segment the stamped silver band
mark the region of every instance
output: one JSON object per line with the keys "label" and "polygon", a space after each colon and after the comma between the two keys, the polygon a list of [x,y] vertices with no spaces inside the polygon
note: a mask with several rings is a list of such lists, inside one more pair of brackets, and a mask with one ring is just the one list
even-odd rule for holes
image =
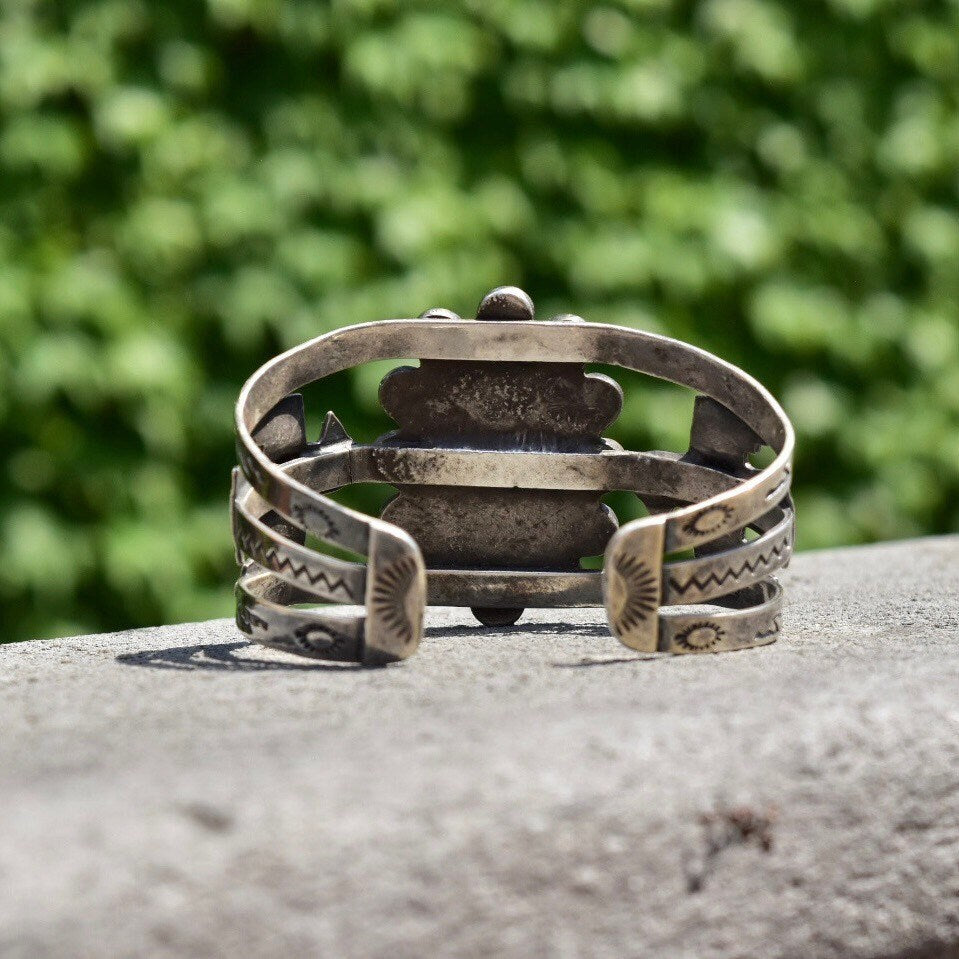
{"label": "stamped silver band", "polygon": [[[654,334],[567,318],[545,322],[488,315],[488,296],[475,321],[443,317],[384,321],[339,329],[286,352],[261,368],[243,387],[235,412],[239,469],[234,476],[233,527],[238,555],[246,564],[237,586],[239,627],[259,641],[305,655],[379,663],[408,657],[418,646],[426,603],[472,606],[481,617],[524,607],[605,605],[612,631],[624,644],[641,651],[695,652],[742,648],[773,641],[780,627],[781,590],[772,575],[789,560],[793,542],[793,515],[789,494],[793,431],[783,411],[770,394],[746,373],[698,348]],[[615,386],[582,370],[585,363],[622,367],[691,387],[699,393],[688,453],[625,452],[603,441],[596,426],[617,413]],[[380,396],[402,428],[372,444],[355,444],[331,415],[318,443],[307,442],[298,388],[368,360],[420,359],[421,367],[384,380]],[[566,552],[526,529],[545,517],[567,516],[589,542],[606,542],[603,573],[581,570]],[[388,482],[401,492],[380,520],[351,510],[324,494],[354,482]],[[615,529],[598,498],[612,490],[632,490],[653,514]],[[304,534],[368,558],[366,564],[345,562],[304,544]],[[773,448],[774,460],[760,471],[747,464],[750,452],[763,445]],[[307,601],[345,604],[365,611],[298,609],[289,604]],[[494,290],[508,316],[522,293]],[[668,554],[691,549],[696,557],[667,560]],[[471,535],[471,524],[481,521],[487,537]],[[410,409],[424,407],[422,430]],[[524,415],[537,429],[521,428]],[[431,390],[433,376],[445,389]]]}

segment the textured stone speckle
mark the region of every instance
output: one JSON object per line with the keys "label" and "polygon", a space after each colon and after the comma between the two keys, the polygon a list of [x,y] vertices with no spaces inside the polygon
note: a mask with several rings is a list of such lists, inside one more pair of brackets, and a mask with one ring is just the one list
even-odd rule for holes
{"label": "textured stone speckle", "polygon": [[421,651],[410,661],[377,671],[302,661],[245,644],[230,621],[0,646],[0,796],[0,956],[21,959],[55,956],[495,956],[538,957],[830,957],[935,959],[959,956],[959,537],[800,555],[787,575],[789,600],[783,637],[771,647],[724,655],[674,658],[634,657],[609,636],[600,611],[531,611],[510,631],[477,628],[466,611],[430,610]]}

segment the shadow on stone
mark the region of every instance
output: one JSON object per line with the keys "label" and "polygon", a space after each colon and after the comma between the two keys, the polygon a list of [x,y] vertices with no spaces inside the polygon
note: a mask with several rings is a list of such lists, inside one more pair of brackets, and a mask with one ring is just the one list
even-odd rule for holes
{"label": "shadow on stone", "polygon": [[463,626],[442,626],[428,627],[424,629],[424,636],[435,638],[474,637],[516,634],[579,637],[601,637],[612,638],[608,626],[596,624],[557,622],[545,622],[541,623],[523,623],[508,627],[475,625]]}
{"label": "shadow on stone", "polygon": [[[489,627],[481,625],[440,626],[424,628],[424,636],[431,638],[483,637],[504,636],[512,632],[524,636],[531,635],[589,638],[597,637],[609,640],[613,638],[607,625],[592,623],[542,622],[517,625],[513,627]],[[649,654],[621,655],[584,656],[574,661],[558,661],[551,664],[554,668],[577,669],[599,666],[623,665],[642,662],[661,661],[669,658],[661,655]]]}
{"label": "shadow on stone", "polygon": [[359,663],[309,662],[289,662],[247,658],[234,655],[237,651],[257,648],[246,642],[238,642],[177,647],[117,655],[116,660],[119,664],[158,669],[197,671],[261,672],[266,671],[338,671],[363,669]]}
{"label": "shadow on stone", "polygon": [[[263,648],[244,641],[197,645],[141,651],[117,655],[115,660],[123,665],[167,670],[200,671],[259,672],[268,671],[307,672],[328,671],[339,672],[365,669],[362,664],[349,662],[265,660],[236,654],[242,651],[257,650]],[[514,628],[521,635],[611,638],[608,627],[596,624],[551,622],[529,624]],[[504,636],[507,627],[464,626],[430,626],[424,630],[425,636],[431,638],[484,637]],[[580,668],[615,665],[661,660],[666,657],[636,654],[632,656],[598,655],[567,662],[553,662],[553,666],[559,668]]]}
{"label": "shadow on stone", "polygon": [[555,662],[551,664],[555,668],[578,669],[600,666],[621,665],[633,663],[662,661],[666,661],[667,656],[652,654],[637,654],[630,656],[608,656],[584,657],[574,662]]}

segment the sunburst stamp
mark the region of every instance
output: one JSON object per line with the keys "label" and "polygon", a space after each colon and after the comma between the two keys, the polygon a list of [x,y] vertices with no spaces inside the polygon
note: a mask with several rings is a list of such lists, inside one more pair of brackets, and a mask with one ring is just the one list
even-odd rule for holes
{"label": "sunburst stamp", "polygon": [[321,537],[329,537],[334,538],[339,535],[339,530],[329,515],[314,504],[296,502],[291,506],[290,515],[303,529],[310,531]]}
{"label": "sunburst stamp", "polygon": [[638,559],[634,554],[622,553],[616,559],[613,565],[614,575],[611,579],[612,616],[617,633],[621,634],[630,631],[642,623],[657,609],[660,591],[657,578],[645,561]]}
{"label": "sunburst stamp", "polygon": [[299,650],[308,654],[321,654],[332,655],[341,650],[344,644],[344,638],[329,628],[323,625],[312,623],[298,627],[294,632],[294,643]]}
{"label": "sunburst stamp", "polygon": [[372,593],[372,609],[377,618],[407,644],[414,639],[414,626],[418,610],[416,590],[413,588],[417,571],[416,560],[410,556],[402,556],[379,572]]}
{"label": "sunburst stamp", "polygon": [[717,624],[707,621],[701,621],[691,625],[676,636],[675,641],[676,645],[687,651],[694,652],[708,651],[718,645],[725,636],[725,630]]}
{"label": "sunburst stamp", "polygon": [[726,505],[710,506],[689,519],[681,528],[687,533],[693,535],[706,535],[718,531],[729,523],[734,511],[730,506]]}

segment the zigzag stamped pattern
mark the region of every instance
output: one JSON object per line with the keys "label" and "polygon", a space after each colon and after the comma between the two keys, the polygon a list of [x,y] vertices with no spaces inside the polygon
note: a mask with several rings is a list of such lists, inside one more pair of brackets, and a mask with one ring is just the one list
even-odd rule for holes
{"label": "zigzag stamped pattern", "polygon": [[753,560],[745,559],[740,566],[729,566],[720,572],[712,570],[705,575],[693,575],[683,583],[670,575],[669,584],[672,590],[681,596],[695,588],[701,592],[706,592],[712,585],[720,589],[728,584],[732,584],[727,591],[731,591],[738,580],[746,573],[754,574],[762,570],[772,569],[775,561],[791,551],[792,530],[788,529],[782,537],[765,552],[761,552]]}
{"label": "zigzag stamped pattern", "polygon": [[344,580],[337,576],[329,576],[323,569],[313,573],[305,564],[297,564],[289,557],[281,554],[275,545],[266,546],[253,534],[245,530],[238,535],[238,541],[242,551],[261,565],[278,573],[289,572],[294,578],[304,581],[314,588],[320,586],[332,596],[339,590],[350,603],[354,601],[352,593]]}

